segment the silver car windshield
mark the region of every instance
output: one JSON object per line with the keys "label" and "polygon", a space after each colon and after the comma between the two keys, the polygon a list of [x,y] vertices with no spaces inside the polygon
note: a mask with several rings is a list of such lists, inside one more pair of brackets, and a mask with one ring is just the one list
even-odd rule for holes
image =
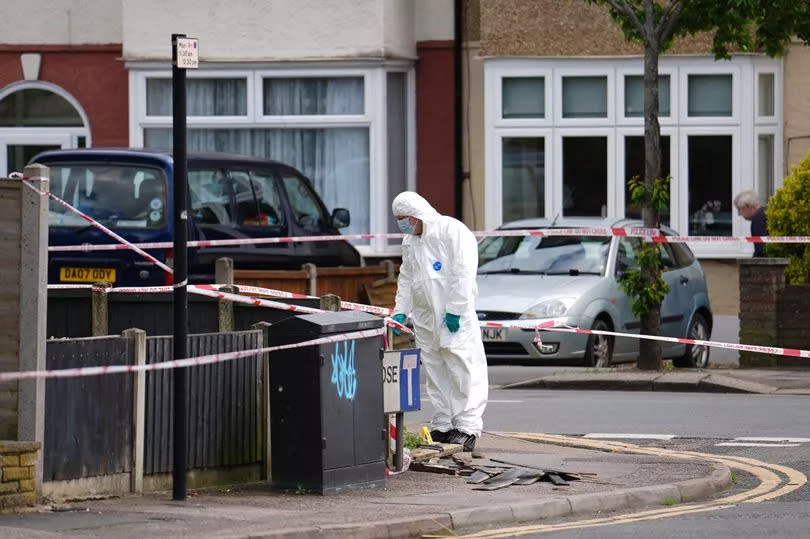
{"label": "silver car windshield", "polygon": [[479,274],[490,274],[507,273],[518,274],[577,275],[581,274],[604,275],[610,242],[610,237],[590,236],[550,236],[544,237],[528,236],[495,236],[485,237],[479,244]]}

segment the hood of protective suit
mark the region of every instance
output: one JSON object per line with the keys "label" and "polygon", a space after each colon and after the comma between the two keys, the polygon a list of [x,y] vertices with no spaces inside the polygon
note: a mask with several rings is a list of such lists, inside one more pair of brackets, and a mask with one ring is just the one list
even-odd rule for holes
{"label": "hood of protective suit", "polygon": [[415,192],[405,191],[396,196],[392,203],[392,211],[395,216],[399,215],[412,216],[428,223],[441,216],[424,198]]}

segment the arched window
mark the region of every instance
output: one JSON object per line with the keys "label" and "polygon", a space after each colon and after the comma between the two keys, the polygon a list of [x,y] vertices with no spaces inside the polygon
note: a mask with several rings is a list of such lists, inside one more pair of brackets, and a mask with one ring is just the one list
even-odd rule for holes
{"label": "arched window", "polygon": [[46,150],[90,146],[90,132],[87,117],[79,103],[68,92],[53,84],[42,81],[22,81],[0,89],[0,178],[13,171],[22,171],[26,164],[37,154]]}
{"label": "arched window", "polygon": [[0,127],[84,127],[84,122],[74,106],[61,96],[46,89],[34,88],[28,88],[11,93],[0,101]]}

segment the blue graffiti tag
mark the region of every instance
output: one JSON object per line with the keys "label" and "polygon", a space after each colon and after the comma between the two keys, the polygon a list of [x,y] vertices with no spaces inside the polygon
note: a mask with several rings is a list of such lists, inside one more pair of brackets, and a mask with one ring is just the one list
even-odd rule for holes
{"label": "blue graffiti tag", "polygon": [[348,341],[343,341],[343,353],[340,352],[340,343],[336,343],[336,348],[335,352],[331,357],[332,366],[331,383],[336,384],[338,397],[353,400],[355,396],[357,386],[357,382],[355,366],[355,342],[352,340],[350,348]]}

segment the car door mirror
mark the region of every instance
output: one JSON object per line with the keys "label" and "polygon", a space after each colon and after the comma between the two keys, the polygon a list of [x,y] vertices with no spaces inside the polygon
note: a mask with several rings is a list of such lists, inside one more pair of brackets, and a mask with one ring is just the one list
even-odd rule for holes
{"label": "car door mirror", "polygon": [[350,213],[348,209],[342,208],[334,208],[331,217],[331,223],[334,228],[344,228],[350,226]]}

